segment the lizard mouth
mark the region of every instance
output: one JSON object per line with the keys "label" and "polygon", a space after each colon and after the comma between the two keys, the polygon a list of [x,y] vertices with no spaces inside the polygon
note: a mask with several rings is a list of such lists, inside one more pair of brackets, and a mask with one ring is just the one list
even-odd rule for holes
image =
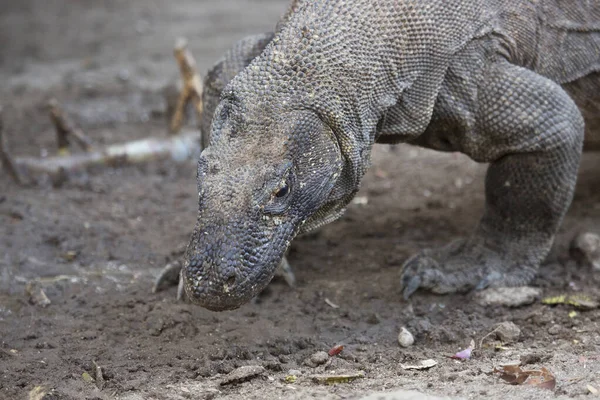
{"label": "lizard mouth", "polygon": [[279,260],[265,263],[259,263],[250,267],[243,267],[238,270],[252,271],[251,273],[242,275],[238,273],[229,272],[205,279],[200,276],[190,276],[187,268],[183,269],[182,279],[184,280],[184,289],[188,298],[193,303],[212,311],[224,311],[237,309],[248,302],[257,295],[269,284],[275,273],[275,268],[284,256],[282,255]]}

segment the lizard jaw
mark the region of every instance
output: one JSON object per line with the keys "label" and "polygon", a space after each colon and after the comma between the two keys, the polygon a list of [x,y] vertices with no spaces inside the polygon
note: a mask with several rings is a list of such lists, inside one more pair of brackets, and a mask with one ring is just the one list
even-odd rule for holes
{"label": "lizard jaw", "polygon": [[181,272],[181,277],[187,297],[192,302],[212,311],[223,311],[236,309],[248,302],[262,291],[269,283],[275,274],[277,267],[281,262],[286,248],[280,252],[263,254],[262,259],[250,265],[247,260],[235,264],[215,265],[208,257],[198,254],[187,257]]}

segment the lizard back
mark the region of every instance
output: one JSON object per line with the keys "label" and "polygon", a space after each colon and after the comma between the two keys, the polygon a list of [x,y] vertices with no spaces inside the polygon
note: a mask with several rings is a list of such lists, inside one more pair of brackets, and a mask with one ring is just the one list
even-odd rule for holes
{"label": "lizard back", "polygon": [[534,64],[535,71],[561,84],[574,81],[596,71],[600,71],[600,0],[542,0],[538,5],[538,25],[536,58]]}

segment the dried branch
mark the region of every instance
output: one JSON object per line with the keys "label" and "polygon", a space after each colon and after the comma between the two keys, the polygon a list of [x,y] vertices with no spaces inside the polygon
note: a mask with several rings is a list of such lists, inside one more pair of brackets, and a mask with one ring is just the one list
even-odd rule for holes
{"label": "dried branch", "polygon": [[166,138],[150,138],[113,145],[98,150],[85,153],[73,154],[69,156],[57,156],[44,158],[28,157],[19,157],[14,159],[14,164],[20,175],[32,179],[41,175],[50,177],[53,181],[62,180],[68,175],[81,171],[85,171],[96,166],[105,166],[126,165],[169,158],[179,161],[185,160],[200,151],[199,133],[195,131],[187,131],[179,135]]}
{"label": "dried branch", "polygon": [[90,151],[93,143],[83,132],[83,131],[75,127],[62,110],[57,100],[52,98],[48,103],[48,106],[51,119],[55,127],[57,135],[57,142],[59,150],[59,154],[64,154],[68,153],[69,143],[70,145],[69,137],[72,137],[75,142],[85,151]]}
{"label": "dried branch", "polygon": [[202,94],[203,89],[200,77],[196,70],[196,63],[194,57],[187,48],[187,41],[181,37],[177,42],[175,47],[174,54],[179,66],[180,71],[183,81],[183,87],[180,93],[174,113],[171,121],[170,128],[172,134],[178,133],[183,124],[186,108],[190,101],[192,101],[197,115],[198,121],[200,121],[203,109]]}
{"label": "dried branch", "polygon": [[0,160],[4,168],[14,180],[17,184],[21,184],[22,180],[19,175],[15,166],[15,163],[10,154],[6,140],[4,136],[3,127],[3,110],[0,105]]}

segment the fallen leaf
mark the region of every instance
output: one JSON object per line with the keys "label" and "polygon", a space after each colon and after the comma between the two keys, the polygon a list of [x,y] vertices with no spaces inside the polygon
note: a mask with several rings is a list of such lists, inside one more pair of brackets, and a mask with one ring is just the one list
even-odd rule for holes
{"label": "fallen leaf", "polygon": [[528,384],[541,388],[552,390],[556,387],[556,381],[555,377],[551,374],[549,370],[542,366],[539,376],[537,371],[525,371],[527,372],[531,372],[530,379],[525,382]]}
{"label": "fallen leaf", "polygon": [[331,357],[335,356],[342,352],[343,348],[344,350],[344,345],[337,345],[333,347],[328,351],[328,355]]}
{"label": "fallen leaf", "polygon": [[500,369],[494,368],[494,372],[499,373],[500,374],[500,378],[513,385],[524,384],[545,389],[553,390],[556,385],[556,380],[549,370],[544,367],[539,370],[523,370],[519,365],[515,364],[516,365],[505,365]]}
{"label": "fallen leaf", "polygon": [[311,377],[314,382],[322,384],[327,384],[329,385],[343,383],[347,383],[360,378],[364,377],[364,371],[358,371],[360,372],[346,374],[324,375],[315,375]]}
{"label": "fallen leaf", "polygon": [[94,380],[92,376],[87,372],[83,372],[85,373],[82,373],[82,379],[86,382],[94,382]]}
{"label": "fallen leaf", "polygon": [[598,301],[594,299],[590,296],[585,294],[579,294],[567,295],[566,294],[562,295],[549,297],[542,299],[542,304],[552,305],[556,305],[560,304],[567,305],[571,305],[583,309],[592,309],[600,307]]}
{"label": "fallen leaf", "polygon": [[422,360],[417,363],[417,364],[413,365],[401,364],[401,367],[406,370],[420,370],[432,368],[433,366],[437,365],[437,361],[436,361],[432,359],[428,359],[426,360]]}
{"label": "fallen leaf", "polygon": [[456,354],[448,357],[450,358],[460,360],[465,360],[470,359],[472,351],[475,347],[475,343],[473,339],[472,339],[468,348],[465,349],[456,353]]}
{"label": "fallen leaf", "polygon": [[527,379],[529,375],[521,373],[523,372],[519,365],[504,365],[501,370],[494,368],[494,372],[500,373],[500,378],[511,384],[522,384]]}

